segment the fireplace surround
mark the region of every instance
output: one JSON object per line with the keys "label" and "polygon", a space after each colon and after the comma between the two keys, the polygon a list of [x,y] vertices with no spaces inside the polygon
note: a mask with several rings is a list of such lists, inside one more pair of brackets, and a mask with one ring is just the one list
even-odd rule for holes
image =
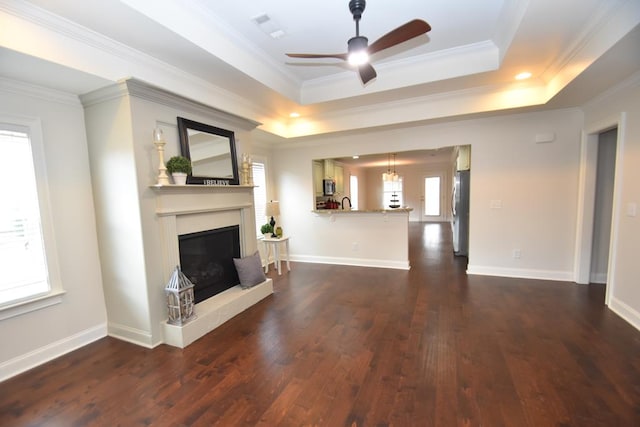
{"label": "fireplace surround", "polygon": [[[254,223],[253,198],[253,187],[240,185],[236,186],[216,186],[186,185],[184,186],[152,186],[156,194],[156,211],[163,249],[163,273],[167,281],[172,270],[180,261],[180,237],[208,231],[232,228],[238,228],[240,256],[244,256],[255,251],[257,243],[255,234],[252,229]],[[242,290],[238,284],[196,304],[196,319],[181,326],[172,325],[164,321],[162,325],[165,343],[179,347],[185,347],[211,330],[273,293],[272,279],[267,278],[264,282],[248,290]]]}

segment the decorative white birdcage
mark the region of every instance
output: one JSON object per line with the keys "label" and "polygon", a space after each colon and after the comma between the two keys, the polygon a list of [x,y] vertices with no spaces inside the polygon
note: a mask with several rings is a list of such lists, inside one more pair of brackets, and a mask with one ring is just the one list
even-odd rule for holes
{"label": "decorative white birdcage", "polygon": [[168,311],[168,323],[181,326],[187,322],[195,318],[194,299],[194,285],[181,271],[179,266],[177,266],[172,274],[170,279],[165,288]]}

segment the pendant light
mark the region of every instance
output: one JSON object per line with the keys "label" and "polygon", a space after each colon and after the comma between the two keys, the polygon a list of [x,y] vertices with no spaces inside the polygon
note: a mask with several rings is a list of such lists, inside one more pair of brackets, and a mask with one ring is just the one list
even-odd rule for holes
{"label": "pendant light", "polygon": [[392,154],[393,158],[393,171],[390,176],[390,178],[392,194],[390,201],[389,208],[395,209],[400,207],[399,199],[396,190],[396,182],[399,182],[399,176],[396,171],[395,165],[396,161],[396,153]]}
{"label": "pendant light", "polygon": [[396,172],[395,165],[396,155],[394,152],[393,157],[393,172],[391,175],[391,181],[395,182],[399,181],[399,177],[397,173]]}
{"label": "pendant light", "polygon": [[387,172],[383,173],[383,182],[387,182],[392,180],[392,176],[390,162],[390,154],[388,154],[388,167]]}

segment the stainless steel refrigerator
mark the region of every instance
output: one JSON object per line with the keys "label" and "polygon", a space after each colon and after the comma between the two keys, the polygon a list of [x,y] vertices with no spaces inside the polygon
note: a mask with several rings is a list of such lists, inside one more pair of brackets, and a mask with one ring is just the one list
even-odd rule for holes
{"label": "stainless steel refrigerator", "polygon": [[452,220],[453,242],[454,254],[458,256],[468,256],[469,234],[470,176],[470,170],[456,172],[452,197]]}

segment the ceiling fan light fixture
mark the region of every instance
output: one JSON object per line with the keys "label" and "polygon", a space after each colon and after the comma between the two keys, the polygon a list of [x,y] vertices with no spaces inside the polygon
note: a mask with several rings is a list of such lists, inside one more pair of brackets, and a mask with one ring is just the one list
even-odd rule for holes
{"label": "ceiling fan light fixture", "polygon": [[354,52],[349,54],[348,61],[351,65],[356,66],[358,66],[366,64],[369,62],[369,57],[367,52],[365,51],[361,51],[357,52]]}
{"label": "ceiling fan light fixture", "polygon": [[358,36],[351,38],[348,42],[348,61],[351,65],[358,66],[368,63],[369,59],[368,50],[367,52],[368,44],[368,39],[363,36]]}

